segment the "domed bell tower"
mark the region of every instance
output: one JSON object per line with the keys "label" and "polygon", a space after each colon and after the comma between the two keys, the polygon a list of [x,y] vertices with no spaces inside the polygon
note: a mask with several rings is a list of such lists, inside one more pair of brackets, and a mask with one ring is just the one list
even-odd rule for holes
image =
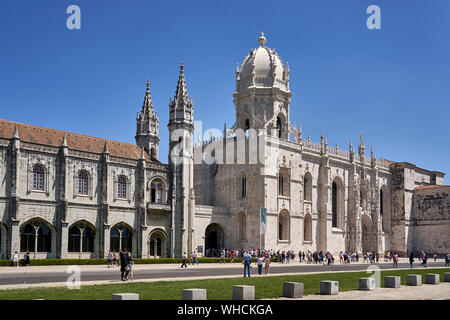
{"label": "domed bell tower", "polygon": [[289,88],[289,68],[288,63],[284,64],[274,49],[271,49],[265,46],[266,38],[262,32],[259,41],[259,47],[255,49],[251,49],[240,68],[237,64],[236,75],[236,89],[233,95],[236,112],[236,121],[234,127],[244,130],[249,128],[258,129],[278,129],[278,136],[283,139],[289,139],[289,106],[292,95]]}

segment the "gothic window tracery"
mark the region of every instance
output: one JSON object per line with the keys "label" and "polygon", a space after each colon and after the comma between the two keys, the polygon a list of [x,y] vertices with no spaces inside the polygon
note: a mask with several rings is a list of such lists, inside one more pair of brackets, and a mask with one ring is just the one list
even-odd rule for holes
{"label": "gothic window tracery", "polygon": [[88,193],[88,174],[84,171],[80,171],[78,174],[78,194],[85,195],[89,194]]}
{"label": "gothic window tracery", "polygon": [[33,189],[36,190],[44,190],[44,186],[45,172],[42,166],[40,165],[35,165],[33,168]]}

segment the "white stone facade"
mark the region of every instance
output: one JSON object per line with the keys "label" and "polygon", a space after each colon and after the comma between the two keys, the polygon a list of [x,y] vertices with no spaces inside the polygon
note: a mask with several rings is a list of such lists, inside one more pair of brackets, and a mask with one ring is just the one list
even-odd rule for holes
{"label": "white stone facade", "polygon": [[[235,249],[252,248],[330,251],[335,254],[345,250],[350,252],[368,250],[381,253],[388,249],[403,255],[411,251],[426,250],[444,254],[450,250],[449,228],[450,208],[449,187],[443,187],[444,173],[419,168],[407,162],[396,163],[376,158],[373,150],[367,158],[362,135],[356,153],[350,141],[348,151],[329,145],[325,136],[317,143],[302,135],[301,129],[291,125],[289,115],[291,93],[289,87],[289,68],[274,51],[265,46],[266,38],[261,34],[258,48],[252,49],[236,72],[236,90],[233,96],[236,109],[236,121],[232,128],[225,128],[223,137],[194,145],[194,105],[188,96],[182,65],[174,98],[170,103],[169,131],[172,138],[169,144],[169,164],[159,163],[159,120],[153,106],[148,82],[143,107],[137,118],[136,145],[128,144],[0,120],[0,258],[10,258],[15,251],[23,252],[27,244],[34,258],[84,258],[105,257],[110,249],[128,246],[135,257],[177,257],[196,250],[205,256],[206,250],[225,248]],[[260,236],[260,208],[267,208],[267,233]],[[211,154],[219,163],[197,162],[194,154]],[[266,134],[264,143],[252,139],[253,129]],[[241,131],[248,138],[237,139]]]}

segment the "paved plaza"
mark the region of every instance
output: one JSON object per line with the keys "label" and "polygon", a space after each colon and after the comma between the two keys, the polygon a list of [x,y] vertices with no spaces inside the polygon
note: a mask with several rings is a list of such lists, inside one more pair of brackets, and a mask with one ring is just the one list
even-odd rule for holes
{"label": "paved plaza", "polygon": [[[217,278],[233,278],[242,277],[243,263],[205,263],[197,265],[190,265],[182,270],[179,264],[163,264],[137,265],[133,266],[135,282],[143,282],[208,279]],[[65,273],[69,266],[54,266],[5,267],[1,268],[0,281],[0,290],[7,289],[20,289],[38,287],[57,287],[66,285],[66,281],[70,274]],[[269,276],[274,276],[331,272],[353,272],[366,270],[371,264],[359,262],[348,265],[338,264],[331,266],[324,266],[320,264],[307,264],[294,261],[289,264],[271,263]],[[120,283],[120,267],[109,268],[105,265],[87,265],[79,266],[81,273],[81,285],[87,285]],[[444,260],[439,258],[436,262],[429,262],[429,268],[444,268]],[[392,263],[382,261],[377,265],[383,270],[392,270]],[[398,269],[409,269],[409,264],[405,258],[400,258]],[[256,265],[252,264],[252,275],[258,278]],[[416,264],[414,269],[424,269],[420,264]]]}

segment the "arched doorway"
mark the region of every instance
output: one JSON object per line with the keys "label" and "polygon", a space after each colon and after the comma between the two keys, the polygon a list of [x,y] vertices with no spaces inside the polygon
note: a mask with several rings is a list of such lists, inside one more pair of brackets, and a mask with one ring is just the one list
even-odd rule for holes
{"label": "arched doorway", "polygon": [[219,224],[215,223],[213,223],[207,226],[205,233],[205,250],[206,256],[220,256],[219,251],[219,249],[223,249],[224,247],[224,232],[222,228]]}
{"label": "arched doorway", "polygon": [[156,229],[150,233],[149,242],[149,257],[154,258],[163,258],[167,256],[166,251],[166,235],[162,230]]}
{"label": "arched doorway", "polygon": [[363,214],[361,218],[361,237],[362,243],[361,241],[363,251],[372,251],[374,248],[373,249],[372,244],[371,225],[372,225],[370,217],[366,214]]}

